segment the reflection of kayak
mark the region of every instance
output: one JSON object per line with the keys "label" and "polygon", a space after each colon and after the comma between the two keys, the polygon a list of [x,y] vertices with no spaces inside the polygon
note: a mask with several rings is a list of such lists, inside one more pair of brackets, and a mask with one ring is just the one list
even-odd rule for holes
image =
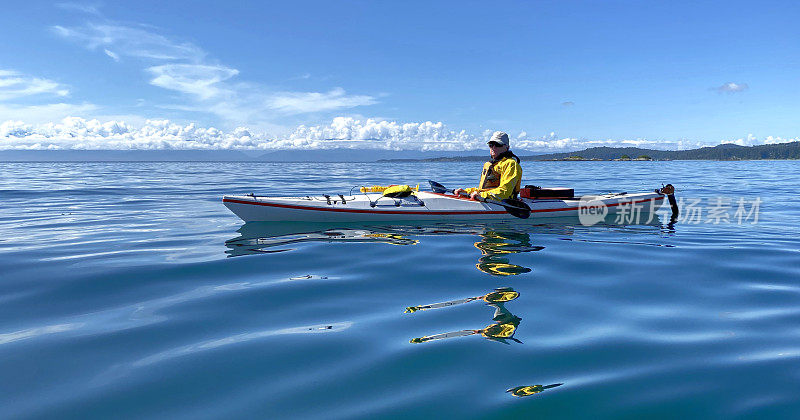
{"label": "reflection of kayak", "polygon": [[[421,191],[404,198],[386,197],[379,193],[370,193],[348,196],[266,197],[249,195],[245,196],[223,196],[223,204],[244,221],[284,221],[327,222],[352,221],[398,221],[403,220],[426,221],[453,220],[492,220],[515,219],[504,207],[490,202],[480,202],[448,194]],[[531,208],[531,219],[563,217],[575,217],[600,213],[600,217],[620,211],[653,212],[660,207],[666,196],[656,192],[631,194],[623,193],[576,197],[572,199],[520,199]]]}
{"label": "reflection of kayak", "polygon": [[[243,226],[252,228],[240,230],[242,237],[226,241],[229,256],[236,256],[260,253],[270,253],[281,252],[289,250],[286,246],[302,243],[319,242],[333,243],[337,242],[362,243],[383,243],[397,245],[415,245],[420,241],[390,232],[385,233],[364,229],[351,229],[347,228],[329,229],[318,231],[300,231],[290,232],[291,226],[277,226],[278,229],[271,231],[267,230],[261,233],[254,227],[246,224]],[[281,231],[289,232],[281,234]],[[253,235],[265,235],[263,236],[251,236]]]}

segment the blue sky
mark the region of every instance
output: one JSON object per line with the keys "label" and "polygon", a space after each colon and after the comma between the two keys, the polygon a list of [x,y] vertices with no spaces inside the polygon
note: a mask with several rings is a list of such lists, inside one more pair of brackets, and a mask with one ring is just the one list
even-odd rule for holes
{"label": "blue sky", "polygon": [[594,145],[633,145],[670,149],[725,142],[756,144],[786,141],[800,138],[799,6],[793,2],[652,2],[648,1],[428,2],[211,2],[47,2],[11,0],[0,18],[0,148],[318,148],[341,147],[442,150],[465,150],[483,147],[487,131],[509,131],[519,148],[542,151],[573,149]]}

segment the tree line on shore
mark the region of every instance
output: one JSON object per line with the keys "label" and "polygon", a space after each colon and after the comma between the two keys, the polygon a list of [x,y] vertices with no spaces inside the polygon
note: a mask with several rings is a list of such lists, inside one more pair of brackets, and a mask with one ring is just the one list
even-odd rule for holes
{"label": "tree line on shore", "polygon": [[[733,144],[724,144],[716,146],[687,150],[670,151],[629,147],[620,148],[606,147],[596,147],[572,152],[530,155],[520,155],[521,159],[538,161],[553,160],[564,160],[571,161],[594,160],[606,161],[613,160],[707,160],[785,160],[800,159],[800,141],[793,142],[752,146],[741,146]],[[449,157],[418,159],[390,159],[390,161],[461,161],[486,160],[486,156],[463,156],[459,157]]]}

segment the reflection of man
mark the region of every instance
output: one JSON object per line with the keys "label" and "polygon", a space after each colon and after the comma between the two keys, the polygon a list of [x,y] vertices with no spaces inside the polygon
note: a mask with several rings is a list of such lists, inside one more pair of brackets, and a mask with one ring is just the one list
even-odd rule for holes
{"label": "reflection of man", "polygon": [[493,133],[488,143],[490,150],[491,162],[485,162],[478,188],[459,188],[454,191],[455,195],[468,194],[472,200],[481,200],[489,198],[500,200],[513,198],[519,193],[522,176],[522,169],[519,163],[519,158],[510,151],[509,137],[506,133],[498,131]]}
{"label": "reflection of man", "polygon": [[482,255],[479,259],[476,268],[488,274],[497,275],[515,275],[530,272],[530,268],[524,267],[510,263],[508,259],[501,256],[503,254],[538,251],[545,247],[539,246],[532,246],[530,242],[530,237],[528,233],[509,231],[488,231],[480,235],[482,240],[473,244],[475,247],[481,250]]}
{"label": "reflection of man", "polygon": [[493,255],[485,255],[480,257],[477,264],[475,265],[477,269],[487,274],[504,276],[524,274],[533,271],[529,268],[510,263],[510,261],[506,258]]}

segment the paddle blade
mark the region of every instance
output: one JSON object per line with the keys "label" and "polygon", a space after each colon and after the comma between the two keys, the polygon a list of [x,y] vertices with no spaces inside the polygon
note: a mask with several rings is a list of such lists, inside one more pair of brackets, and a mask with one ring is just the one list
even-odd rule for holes
{"label": "paddle blade", "polygon": [[429,183],[433,192],[440,193],[445,193],[448,191],[446,187],[439,183],[431,180],[428,180]]}
{"label": "paddle blade", "polygon": [[505,208],[507,212],[513,216],[524,219],[526,219],[531,215],[531,210],[529,206],[525,203],[520,200],[514,199],[503,199],[502,203],[506,204]]}

